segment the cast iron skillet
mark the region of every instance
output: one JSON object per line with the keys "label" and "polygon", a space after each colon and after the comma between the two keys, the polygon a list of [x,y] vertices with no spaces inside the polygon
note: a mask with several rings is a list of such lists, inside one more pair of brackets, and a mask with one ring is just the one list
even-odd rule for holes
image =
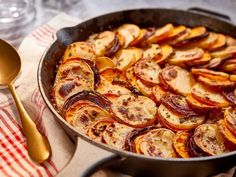
{"label": "cast iron skillet", "polygon": [[[65,28],[58,31],[54,42],[45,53],[40,62],[38,69],[38,82],[41,93],[47,105],[55,116],[56,120],[60,123],[63,128],[68,134],[77,144],[77,148],[74,156],[69,164],[58,176],[88,176],[99,167],[112,163],[115,169],[134,176],[142,176],[149,177],[153,176],[157,177],[203,177],[219,173],[228,169],[235,165],[236,165],[236,151],[216,156],[192,158],[187,159],[175,158],[157,158],[149,157],[115,149],[107,145],[91,141],[89,138],[76,130],[61,117],[54,108],[51,99],[50,95],[55,75],[55,69],[58,62],[62,56],[65,50],[67,45],[75,41],[84,40],[93,33],[113,28],[115,28],[124,23],[133,23],[142,27],[159,26],[165,25],[167,23],[180,24],[193,27],[202,25],[213,31],[231,35],[231,36],[236,37],[236,26],[224,21],[212,17],[201,15],[197,13],[186,11],[167,9],[137,9],[133,10],[121,11],[100,16],[81,23],[73,27]],[[83,165],[84,160],[91,165],[90,167]],[[93,162],[92,157],[97,157],[97,163]],[[87,147],[92,150],[87,154]],[[84,149],[80,149],[80,147],[85,147]]]}

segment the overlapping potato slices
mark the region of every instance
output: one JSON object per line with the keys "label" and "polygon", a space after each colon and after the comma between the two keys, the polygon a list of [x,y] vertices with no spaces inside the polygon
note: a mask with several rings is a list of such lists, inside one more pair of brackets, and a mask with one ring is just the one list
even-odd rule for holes
{"label": "overlapping potato slices", "polygon": [[191,93],[191,89],[195,82],[195,81],[191,74],[186,70],[178,66],[168,66],[161,70],[161,71],[159,75],[159,79],[162,86],[165,86],[162,88],[166,88],[172,91],[185,96]]}
{"label": "overlapping potato slices", "polygon": [[151,125],[155,122],[157,110],[155,102],[150,99],[150,98],[143,96],[123,95],[117,99],[115,103],[113,103],[111,107],[113,113],[118,121],[133,127],[144,127],[146,126]]}
{"label": "overlapping potato slices", "polygon": [[196,144],[201,150],[210,155],[219,155],[224,153],[228,151],[227,150],[225,146],[225,141],[222,135],[219,130],[219,127],[215,124],[204,124],[199,126],[195,129],[193,137]]}
{"label": "overlapping potato slices", "polygon": [[139,136],[134,140],[135,148],[136,153],[151,156],[156,157],[171,158],[175,158],[176,156],[175,150],[174,149],[172,145],[175,134],[170,130],[163,128],[157,128],[159,129],[154,129],[143,135]]}
{"label": "overlapping potato slices", "polygon": [[74,58],[84,59],[94,61],[96,57],[96,53],[94,47],[90,43],[86,42],[75,42],[67,46],[67,48],[63,56],[63,62],[64,62],[69,59]]}
{"label": "overlapping potato slices", "polygon": [[192,28],[182,25],[176,26],[169,23],[162,26],[145,28],[136,24],[126,23],[114,29],[108,29],[91,35],[84,41],[76,41],[68,46],[58,66],[55,80],[53,86],[52,96],[57,110],[70,124],[93,140],[104,143],[116,148],[154,157],[174,157],[185,158],[217,155],[231,151],[236,150],[236,41],[234,37],[211,31],[202,26]]}

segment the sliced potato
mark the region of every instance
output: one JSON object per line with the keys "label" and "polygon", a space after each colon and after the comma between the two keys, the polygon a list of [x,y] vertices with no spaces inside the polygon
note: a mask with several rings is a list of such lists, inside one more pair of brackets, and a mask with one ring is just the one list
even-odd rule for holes
{"label": "sliced potato", "polygon": [[146,40],[146,43],[150,44],[157,43],[162,40],[163,40],[168,37],[168,35],[173,28],[174,28],[172,24],[166,24],[166,25],[160,28],[156,29],[155,33]]}
{"label": "sliced potato", "polygon": [[215,33],[211,32],[209,32],[209,35],[205,38],[202,39],[198,41],[193,43],[194,46],[199,47],[205,49],[206,49],[211,45],[213,45],[216,41],[218,37],[219,36]]}
{"label": "sliced potato", "polygon": [[185,158],[189,158],[190,156],[189,151],[188,153],[188,148],[186,146],[188,139],[190,135],[190,133],[186,131],[180,131],[176,133],[173,139],[173,146],[175,150],[178,154],[180,157]]}
{"label": "sliced potato", "polygon": [[227,46],[235,46],[236,44],[236,39],[230,36],[226,36],[226,42]]}
{"label": "sliced potato", "polygon": [[183,34],[184,32],[185,34],[186,28],[186,27],[182,25],[175,27],[168,33],[167,41],[168,40],[170,40],[179,36]]}
{"label": "sliced potato", "polygon": [[103,31],[103,32],[91,35],[88,39],[87,41],[91,43],[94,46],[95,50],[97,56],[102,56],[106,55],[106,53],[110,51],[110,50],[116,43],[117,37],[115,33],[111,31]]}
{"label": "sliced potato", "polygon": [[229,80],[227,80],[223,81],[211,78],[208,78],[203,76],[199,76],[197,80],[200,83],[210,88],[218,90],[223,90],[227,89],[234,88],[236,83]]}
{"label": "sliced potato", "polygon": [[151,45],[144,49],[143,52],[143,58],[149,58],[158,60],[161,56],[161,49],[159,45],[157,44],[151,44]]}
{"label": "sliced potato", "polygon": [[124,38],[125,39],[124,48],[129,47],[133,40],[134,41],[137,37],[138,39],[138,37],[140,33],[140,29],[137,25],[133,24],[125,24],[121,25],[118,29],[117,27],[117,30]]}
{"label": "sliced potato", "polygon": [[148,59],[143,59],[137,62],[134,66],[134,72],[136,76],[150,84],[158,84],[159,82],[159,80],[158,75],[161,69],[159,65],[153,59],[147,58]]}
{"label": "sliced potato", "polygon": [[137,88],[137,81],[138,79],[134,73],[134,69],[135,68],[131,67],[127,70],[126,71],[126,77],[129,82],[132,86]]}
{"label": "sliced potato", "polygon": [[196,66],[203,65],[209,62],[210,60],[211,62],[212,57],[211,59],[211,54],[205,51],[203,56],[201,58],[197,59],[195,59],[191,61],[186,62],[186,65],[191,66]]}
{"label": "sliced potato", "polygon": [[119,81],[126,82],[126,78],[124,74],[121,72],[123,71],[121,71],[116,68],[108,68],[104,70],[100,73],[101,78],[101,82],[106,82],[113,83],[115,81]]}
{"label": "sliced potato", "polygon": [[126,125],[125,125],[118,123],[115,122],[107,126],[106,130],[104,131],[102,135],[103,139],[104,140],[106,144],[110,145],[119,149],[125,149],[125,140],[127,136],[133,129],[133,128]]}
{"label": "sliced potato", "polygon": [[182,33],[174,38],[173,40],[169,40],[167,43],[172,46],[179,47],[183,45],[183,43],[182,43],[187,36],[189,36],[189,35],[191,31],[191,29],[187,28],[186,29],[183,33]]}
{"label": "sliced potato", "polygon": [[202,57],[203,57],[204,53],[204,51],[200,48],[192,48],[190,49],[175,50],[175,54],[168,60],[168,63],[174,65],[179,65],[181,66],[187,62],[191,62],[196,59],[198,59]]}
{"label": "sliced potato", "polygon": [[191,72],[193,75],[206,77],[210,79],[214,79],[222,81],[224,81],[228,80],[229,76],[229,74],[223,72],[215,71],[207,69],[196,68],[192,68],[191,71]]}
{"label": "sliced potato", "polygon": [[216,106],[204,104],[201,102],[200,102],[196,99],[195,99],[191,94],[187,96],[186,99],[187,102],[190,107],[195,110],[200,112],[204,112],[215,109],[218,107]]}
{"label": "sliced potato", "polygon": [[154,100],[157,105],[160,105],[161,103],[161,101],[166,92],[158,83],[157,85],[152,88],[152,92],[150,98]]}
{"label": "sliced potato", "polygon": [[236,137],[236,109],[232,107],[229,107],[231,108],[226,109],[224,113],[224,119],[227,127]]}
{"label": "sliced potato", "polygon": [[193,137],[196,144],[199,148],[205,152],[210,155],[219,155],[226,152],[226,148],[224,144],[224,139],[220,132],[218,126],[215,124],[202,124],[195,129]]}
{"label": "sliced potato", "polygon": [[236,136],[228,129],[224,120],[220,120],[218,123],[220,133],[221,132],[223,136],[223,137],[227,139],[227,140],[235,145],[236,145]]}
{"label": "sliced potato", "polygon": [[[161,70],[160,74],[164,82],[163,86],[164,84],[168,85],[169,89],[169,90],[173,91],[177,93],[185,96],[191,93],[191,89],[195,82],[191,74],[187,71],[177,66],[168,66]],[[185,84],[182,84],[183,83]]]}
{"label": "sliced potato", "polygon": [[106,131],[106,128],[111,124],[115,122],[113,119],[104,118],[104,119],[99,120],[89,126],[88,130],[87,131],[87,135],[93,140],[100,142],[102,142],[102,136],[104,131]]}
{"label": "sliced potato", "polygon": [[229,46],[221,50],[216,51],[211,53],[212,57],[216,57],[214,58],[218,57],[223,58],[225,57],[236,53],[236,46]]}
{"label": "sliced potato", "polygon": [[97,57],[95,60],[96,67],[98,68],[100,72],[104,70],[104,69],[116,67],[115,66],[114,62],[109,58],[107,57]]}
{"label": "sliced potato", "polygon": [[186,36],[186,37],[179,41],[179,43],[185,44],[190,41],[197,40],[201,39],[207,36],[208,34],[205,27],[199,26],[201,27],[196,27],[191,29],[189,35]]}
{"label": "sliced potato", "polygon": [[154,129],[143,135],[136,138],[135,144],[135,148],[137,153],[155,157],[171,158],[176,157],[176,154],[172,145],[173,143],[173,139],[175,134],[171,131],[167,129],[163,128],[157,128],[159,129]]}
{"label": "sliced potato", "polygon": [[203,65],[198,68],[214,69],[221,65],[227,58],[212,58],[210,61]]}
{"label": "sliced potato", "polygon": [[139,45],[139,43],[143,41],[145,38],[148,32],[146,29],[141,29],[139,34],[137,38],[136,38],[131,42],[129,46],[134,46]]}
{"label": "sliced potato", "polygon": [[226,44],[226,37],[222,34],[217,34],[217,39],[213,44],[209,45],[206,49],[210,51],[214,51],[219,49],[225,46]]}
{"label": "sliced potato", "polygon": [[224,62],[220,67],[221,70],[228,72],[232,72],[236,71],[236,60],[234,57],[233,59],[229,59]]}
{"label": "sliced potato", "polygon": [[116,101],[116,102],[112,104],[112,110],[114,114],[116,117],[117,121],[121,122],[133,127],[144,127],[150,125],[151,125],[155,122],[156,118],[155,116],[157,111],[155,103],[150,99],[146,97],[142,96],[122,95]]}
{"label": "sliced potato", "polygon": [[131,91],[128,89],[119,85],[112,84],[108,82],[101,82],[97,88],[96,91],[104,95],[114,95],[118,96],[127,94],[131,94]]}
{"label": "sliced potato", "polygon": [[67,46],[67,48],[63,56],[63,62],[64,62],[68,59],[73,58],[77,58],[89,60],[94,61],[96,56],[96,53],[94,48],[90,43],[86,42],[75,42]]}
{"label": "sliced potato", "polygon": [[229,89],[228,90],[224,90],[222,93],[225,98],[231,103],[234,105],[236,105],[236,95],[235,95],[233,90]]}
{"label": "sliced potato", "polygon": [[152,86],[145,85],[139,78],[136,83],[137,88],[143,95],[148,97],[151,93],[152,89]]}
{"label": "sliced potato", "polygon": [[143,54],[142,50],[138,48],[132,47],[133,48],[122,49],[117,52],[113,58],[114,62],[115,60],[116,66],[119,70],[124,71],[126,70],[130,67],[137,61],[142,58]]}
{"label": "sliced potato", "polygon": [[76,108],[77,105],[73,106],[71,106],[65,114],[65,118],[67,122],[68,122],[74,127],[84,133],[86,133],[89,127],[90,126],[96,121],[100,120],[104,118],[112,118],[112,116],[105,110],[98,106],[94,104],[90,104],[92,105],[87,105],[83,107],[79,107],[81,108],[79,109]]}
{"label": "sliced potato", "polygon": [[211,90],[207,88],[201,84],[198,83],[194,85],[191,92],[193,97],[200,102],[202,102],[204,104],[211,105],[209,106],[226,107],[230,105],[230,104],[224,97],[222,94],[216,91]]}
{"label": "sliced potato", "polygon": [[121,48],[122,47],[125,45],[125,39],[123,35],[117,31],[115,32],[119,42]]}
{"label": "sliced potato", "polygon": [[170,128],[175,131],[176,130],[188,130],[196,128],[197,126],[202,124],[205,120],[205,116],[183,116],[175,113],[164,105],[165,104],[161,104],[158,109],[158,113],[160,121],[163,122],[168,125],[168,128]]}
{"label": "sliced potato", "polygon": [[236,82],[236,74],[231,74],[229,78],[230,81]]}
{"label": "sliced potato", "polygon": [[157,58],[156,59],[156,63],[163,63],[167,61],[171,56],[174,52],[173,48],[171,46],[167,45],[162,45],[160,49],[161,49],[161,57]]}

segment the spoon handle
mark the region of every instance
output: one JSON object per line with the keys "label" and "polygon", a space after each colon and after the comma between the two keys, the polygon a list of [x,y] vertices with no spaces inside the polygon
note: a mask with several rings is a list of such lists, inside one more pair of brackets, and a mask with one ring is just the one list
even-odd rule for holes
{"label": "spoon handle", "polygon": [[17,94],[14,86],[12,82],[8,86],[12,95],[14,99],[20,115],[22,124],[23,131],[26,137],[27,141],[27,146],[28,152],[30,156],[32,159],[33,160],[39,163],[41,163],[48,159],[50,157],[51,151],[50,145],[47,139],[41,135],[37,128],[35,124],[29,116],[25,110]]}

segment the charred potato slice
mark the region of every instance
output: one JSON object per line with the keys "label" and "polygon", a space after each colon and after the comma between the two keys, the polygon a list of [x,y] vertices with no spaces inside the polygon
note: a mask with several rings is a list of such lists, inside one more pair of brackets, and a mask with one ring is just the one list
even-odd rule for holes
{"label": "charred potato slice", "polygon": [[115,60],[116,66],[119,70],[123,71],[127,70],[130,67],[137,61],[142,58],[143,54],[142,50],[138,48],[132,47],[133,48],[122,49],[116,53],[114,57],[113,58],[114,62]]}
{"label": "charred potato slice", "polygon": [[231,108],[226,109],[224,113],[224,119],[227,127],[236,137],[236,109],[232,107],[229,107]]}
{"label": "charred potato slice", "polygon": [[185,158],[189,158],[190,156],[188,149],[186,146],[189,136],[190,138],[190,133],[189,133],[186,131],[180,131],[176,133],[173,139],[173,146],[175,150],[178,154],[180,157]]}
{"label": "charred potato slice", "polygon": [[210,155],[219,155],[226,152],[226,148],[224,144],[224,139],[220,132],[218,126],[215,124],[204,124],[197,127],[194,132],[194,140],[196,144],[201,150]]}
{"label": "charred potato slice", "polygon": [[77,108],[77,105],[74,105],[69,108],[65,114],[65,118],[68,123],[69,123],[74,127],[84,133],[86,133],[88,130],[89,126],[95,122],[104,118],[112,118],[112,115],[111,117],[110,113],[93,103],[94,104],[87,105],[83,107]]}
{"label": "charred potato slice", "polygon": [[155,157],[171,158],[176,157],[176,154],[172,145],[173,143],[173,139],[175,134],[171,131],[167,129],[163,128],[160,128],[152,130],[145,134],[140,137],[137,137],[135,143],[135,148],[137,153]]}
{"label": "charred potato slice", "polygon": [[206,49],[210,51],[214,51],[219,49],[225,46],[226,44],[226,37],[222,34],[217,34],[217,38],[215,42],[207,47]]}
{"label": "charred potato slice", "polygon": [[116,43],[118,39],[115,33],[111,31],[105,31],[103,32],[91,35],[88,39],[87,41],[91,43],[94,46],[95,50],[97,56],[107,56],[107,54],[113,46],[113,45],[117,45]]}
{"label": "charred potato slice", "polygon": [[168,35],[173,28],[174,28],[172,24],[166,24],[166,25],[160,28],[156,29],[156,30],[153,35],[148,38],[145,42],[149,44],[157,43],[162,40],[163,40],[168,37]]}
{"label": "charred potato slice", "polygon": [[132,127],[144,127],[150,125],[154,123],[156,119],[155,114],[156,116],[157,109],[155,104],[152,100],[148,98],[143,96],[123,95],[122,94],[112,105],[112,111],[118,121],[122,123],[126,124]]}
{"label": "charred potato slice", "polygon": [[95,122],[90,126],[89,127],[87,131],[87,135],[93,140],[100,142],[102,142],[102,136],[104,131],[106,131],[106,128],[110,125],[115,122],[113,119],[109,119],[103,118],[105,119],[99,120]]}
{"label": "charred potato slice", "polygon": [[140,29],[137,25],[131,24],[123,24],[125,25],[121,25],[117,30],[124,38],[125,40],[124,44],[124,48],[128,47],[134,40],[138,38],[140,33]]}
{"label": "charred potato slice", "polygon": [[89,60],[94,61],[96,57],[96,53],[94,48],[90,43],[86,42],[75,42],[67,46],[67,48],[63,56],[63,62],[64,62],[68,61],[66,60],[72,58],[77,58]]}
{"label": "charred potato slice", "polygon": [[161,104],[158,109],[158,114],[160,121],[169,126],[167,127],[170,128],[175,131],[176,130],[188,130],[196,128],[197,126],[202,124],[205,120],[205,116],[185,116],[178,114],[175,113],[164,105],[165,104]]}
{"label": "charred potato slice", "polygon": [[160,105],[161,103],[161,101],[166,92],[159,84],[155,86],[152,88],[151,96],[150,97],[155,101],[157,105]]}
{"label": "charred potato slice", "polygon": [[203,57],[204,53],[204,51],[200,48],[193,48],[189,49],[175,50],[175,52],[173,56],[168,60],[168,63],[174,65],[178,65],[182,66],[186,63],[190,63],[195,60],[200,58]]}
{"label": "charred potato slice", "polygon": [[158,75],[161,69],[159,65],[153,59],[147,58],[148,59],[143,59],[137,62],[134,66],[134,72],[136,76],[150,84],[154,85],[159,83],[159,79]]}
{"label": "charred potato slice", "polygon": [[125,125],[118,123],[115,122],[107,126],[105,131],[103,132],[102,137],[106,144],[110,145],[119,149],[125,149],[125,140],[127,136],[133,129],[133,128],[126,125]]}
{"label": "charred potato slice", "polygon": [[236,145],[236,136],[228,129],[224,120],[220,120],[218,123],[220,133],[221,132],[223,136],[223,137],[227,139],[227,140],[235,145]]}
{"label": "charred potato slice", "polygon": [[96,67],[97,67],[100,72],[108,68],[114,68],[115,66],[114,62],[109,58],[107,57],[97,57],[95,60]]}
{"label": "charred potato slice", "polygon": [[192,68],[191,71],[191,72],[193,75],[206,77],[210,79],[214,79],[222,81],[224,81],[228,80],[229,76],[229,74],[223,72],[215,71],[207,69],[196,68]]}
{"label": "charred potato slice", "polygon": [[[195,83],[195,81],[192,76],[188,71],[177,66],[166,66],[160,73],[160,74],[163,80],[159,80],[162,81],[163,85],[166,85],[170,88],[168,89],[177,93],[185,96],[191,93],[191,89],[192,87]],[[183,83],[185,84],[182,84]]]}
{"label": "charred potato slice", "polygon": [[200,102],[201,102],[208,105],[220,107],[226,107],[230,105],[230,103],[226,100],[222,94],[216,91],[211,90],[208,88],[207,88],[201,84],[198,83],[194,85],[191,92],[193,97]]}
{"label": "charred potato slice", "polygon": [[158,60],[161,56],[161,49],[159,45],[157,44],[151,44],[151,45],[144,49],[143,52],[143,58],[149,58]]}

